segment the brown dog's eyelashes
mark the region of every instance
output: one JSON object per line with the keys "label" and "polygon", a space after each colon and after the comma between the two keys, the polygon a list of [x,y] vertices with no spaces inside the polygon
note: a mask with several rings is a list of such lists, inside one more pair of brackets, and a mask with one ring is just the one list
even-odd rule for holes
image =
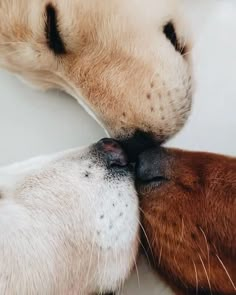
{"label": "brown dog's eyelashes", "polygon": [[[177,294],[212,294],[231,295],[236,294],[236,198],[236,159],[213,154],[192,152],[186,152],[178,150],[159,148],[141,154],[137,166],[138,183],[137,187],[140,197],[140,204],[142,211],[142,222],[146,235],[144,242],[154,266],[173,288]],[[163,185],[153,185],[152,181],[159,183],[159,179],[162,175],[168,179]]]}
{"label": "brown dog's eyelashes", "polygon": [[66,52],[66,50],[65,45],[61,37],[58,25],[57,12],[55,8],[52,4],[48,4],[46,7],[46,17],[45,32],[47,44],[49,48],[49,49],[53,51],[55,55],[59,55],[67,53]]}

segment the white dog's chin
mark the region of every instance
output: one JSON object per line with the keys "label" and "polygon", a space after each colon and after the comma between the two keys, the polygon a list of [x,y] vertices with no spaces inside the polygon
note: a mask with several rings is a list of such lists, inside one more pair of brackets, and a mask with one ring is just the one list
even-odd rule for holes
{"label": "white dog's chin", "polygon": [[139,218],[138,203],[132,177],[126,168],[107,168],[103,156],[99,155],[95,145],[91,147],[77,150],[72,150],[51,156],[37,158],[26,162],[5,167],[0,169],[0,259],[0,294],[86,294],[115,291],[127,277],[132,269],[137,252],[138,244],[138,222]]}

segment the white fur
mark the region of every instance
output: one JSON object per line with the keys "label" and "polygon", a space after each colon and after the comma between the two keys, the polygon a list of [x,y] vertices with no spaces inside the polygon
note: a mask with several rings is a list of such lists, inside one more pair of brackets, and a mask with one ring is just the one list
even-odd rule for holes
{"label": "white fur", "polygon": [[[132,268],[137,253],[138,237],[138,204],[136,194],[131,176],[121,177],[117,174],[106,176],[109,172],[102,162],[91,152],[91,148],[71,150],[51,156],[41,157],[6,167],[0,168],[0,294],[20,295],[25,294],[55,295],[66,294],[89,294],[116,290],[127,277]],[[84,176],[88,171],[89,177]]]}

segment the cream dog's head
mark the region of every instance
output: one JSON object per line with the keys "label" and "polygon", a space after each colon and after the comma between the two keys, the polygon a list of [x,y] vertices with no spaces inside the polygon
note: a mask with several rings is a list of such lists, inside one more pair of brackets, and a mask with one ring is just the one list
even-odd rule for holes
{"label": "cream dog's head", "polygon": [[131,271],[136,257],[138,245],[139,220],[138,203],[132,177],[127,166],[127,161],[124,153],[116,143],[110,140],[103,140],[89,148],[64,152],[58,155],[34,159],[27,162],[0,169],[0,255],[1,259],[0,270],[0,294],[67,294],[71,295],[80,294],[86,295],[94,292],[99,293],[114,291],[121,285]]}
{"label": "cream dog's head", "polygon": [[176,133],[183,125],[188,117],[191,106],[192,87],[191,68],[191,61],[188,54],[191,46],[186,26],[183,20],[179,1],[170,0],[42,0],[0,0],[0,65],[20,75],[32,84],[42,88],[60,88],[77,98],[87,109],[91,110],[99,122],[105,127],[109,134],[117,138],[127,138],[140,131],[150,134],[157,140],[164,140]]}

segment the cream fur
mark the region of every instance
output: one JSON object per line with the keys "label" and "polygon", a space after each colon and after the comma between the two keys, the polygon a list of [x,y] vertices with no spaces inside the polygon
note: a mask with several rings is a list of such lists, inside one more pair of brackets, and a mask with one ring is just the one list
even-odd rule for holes
{"label": "cream fur", "polygon": [[[24,294],[55,295],[75,295],[79,294],[85,295],[116,290],[128,276],[132,268],[136,257],[138,245],[138,204],[132,178],[128,173],[124,178],[115,173],[110,175],[102,160],[92,151],[94,147],[64,152],[51,156],[41,157],[6,167],[0,168],[0,294],[20,295]],[[89,177],[84,176],[88,173]]]}
{"label": "cream fur", "polygon": [[[188,27],[185,23],[181,7],[181,0],[49,0],[0,0],[0,65],[16,73],[31,84],[42,89],[55,88],[60,88],[74,96],[106,129],[111,135],[120,138],[132,135],[136,129],[153,133],[157,139],[165,139],[174,134],[183,126],[188,117],[191,106],[192,89],[191,62],[190,54],[191,48]],[[50,1],[58,10],[58,23],[67,51],[66,55],[56,56],[47,46],[45,36],[45,6]],[[177,52],[163,33],[163,26],[170,20],[174,23],[179,41],[187,50],[184,56]]]}

